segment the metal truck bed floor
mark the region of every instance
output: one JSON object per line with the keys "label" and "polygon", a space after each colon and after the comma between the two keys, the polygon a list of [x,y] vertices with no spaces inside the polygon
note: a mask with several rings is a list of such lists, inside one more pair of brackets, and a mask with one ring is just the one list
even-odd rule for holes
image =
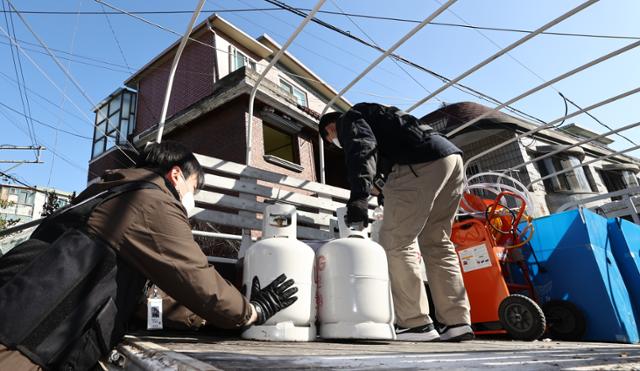
{"label": "metal truck bed floor", "polygon": [[289,369],[439,369],[550,370],[640,370],[640,345],[562,342],[552,341],[520,342],[495,338],[489,339],[482,338],[470,342],[460,343],[369,342],[365,343],[335,342],[287,343],[246,341],[237,339],[200,335],[179,334],[156,336],[144,335],[130,336],[120,345],[119,350],[127,359],[125,369],[153,369],[208,370]]}

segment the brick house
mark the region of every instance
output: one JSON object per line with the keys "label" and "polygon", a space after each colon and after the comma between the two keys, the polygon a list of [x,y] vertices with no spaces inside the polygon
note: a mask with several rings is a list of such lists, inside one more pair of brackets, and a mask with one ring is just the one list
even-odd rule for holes
{"label": "brick house", "polygon": [[[216,14],[194,27],[191,37],[197,40],[188,42],[183,52],[175,77],[163,138],[180,141],[197,153],[245,164],[246,138],[248,119],[249,94],[258,77],[280,46],[266,34],[254,39]],[[253,130],[251,166],[313,181],[320,179],[317,134],[317,122],[320,111],[337,92],[289,53],[285,53],[259,86],[252,121]],[[178,45],[179,39],[126,80],[123,88],[118,89],[95,107],[96,123],[88,177],[89,183],[108,169],[130,166],[131,162],[115,146],[124,147],[128,141],[139,149],[155,138],[170,67]],[[330,148],[325,148],[327,183],[340,186],[346,186],[342,154]],[[351,105],[342,98],[335,105],[336,109],[345,110]]]}
{"label": "brick house", "polygon": [[[468,164],[467,176],[488,171],[504,171],[527,186],[533,180],[560,170],[567,169],[603,156],[610,156],[615,151],[606,146],[614,141],[607,137],[599,138],[510,172],[509,169],[544,154],[557,150],[561,147],[589,138],[595,138],[597,134],[574,124],[568,124],[555,129],[543,130],[530,137],[523,138],[486,155]],[[565,203],[637,186],[640,160],[623,154],[618,154],[606,159],[589,164],[539,182],[532,183],[528,188],[538,205],[536,215],[546,215],[554,212]],[[538,126],[534,124],[501,112],[494,112],[470,127],[458,133],[450,139],[464,151],[465,160],[481,152]],[[421,121],[444,133],[448,132],[465,123],[491,110],[489,107],[470,102],[462,102],[445,106],[424,116]],[[607,199],[587,204],[588,207],[607,208],[616,199]],[[635,200],[636,204],[640,205],[640,200]]]}

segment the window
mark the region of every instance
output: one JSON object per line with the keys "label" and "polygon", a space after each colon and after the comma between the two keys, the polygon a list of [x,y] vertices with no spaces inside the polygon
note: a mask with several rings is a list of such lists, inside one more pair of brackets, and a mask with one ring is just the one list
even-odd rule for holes
{"label": "window", "polygon": [[[638,187],[639,185],[638,179],[635,175],[633,171],[627,170],[601,170],[600,173],[604,183],[606,187],[609,192],[613,192],[621,190],[632,187]],[[620,197],[614,197],[614,200],[622,198]]]}
{"label": "window", "polygon": [[96,110],[96,123],[94,135],[92,154],[92,159],[100,155],[117,144],[120,145],[127,142],[127,137],[132,134],[135,126],[136,93],[126,90],[123,90],[113,95]]}
{"label": "window", "polygon": [[248,65],[248,67],[254,70],[256,69],[256,62],[252,61],[243,53],[239,51],[234,47],[230,45],[230,72],[232,72]]}
{"label": "window", "polygon": [[280,82],[280,88],[287,93],[291,94],[296,100],[299,105],[304,107],[308,107],[307,98],[306,93],[290,83],[286,81],[281,79]]}
{"label": "window", "polygon": [[[545,188],[549,191],[556,192],[560,191],[579,192],[594,192],[595,182],[589,180],[585,172],[585,168],[581,167],[573,169],[544,180]],[[555,156],[538,161],[538,167],[541,175],[545,176],[577,166],[581,164],[580,159],[575,156],[568,155],[564,156]]]}
{"label": "window", "polygon": [[267,125],[263,125],[264,153],[266,155],[274,156],[292,163],[299,164],[297,157],[297,138],[296,136]]}

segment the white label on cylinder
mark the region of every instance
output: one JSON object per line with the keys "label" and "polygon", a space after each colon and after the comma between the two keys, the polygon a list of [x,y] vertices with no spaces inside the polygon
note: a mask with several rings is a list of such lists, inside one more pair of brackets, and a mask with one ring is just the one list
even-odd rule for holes
{"label": "white label on cylinder", "polygon": [[458,256],[459,255],[463,272],[468,272],[484,268],[491,267],[492,265],[490,258],[489,253],[485,244],[475,246],[466,248],[462,250],[458,251]]}

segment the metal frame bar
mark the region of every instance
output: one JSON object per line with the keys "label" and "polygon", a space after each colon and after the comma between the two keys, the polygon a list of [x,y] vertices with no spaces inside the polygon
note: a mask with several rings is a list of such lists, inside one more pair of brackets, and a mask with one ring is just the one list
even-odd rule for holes
{"label": "metal frame bar", "polygon": [[577,168],[583,167],[599,161],[603,160],[622,154],[636,150],[640,149],[640,144],[623,150],[613,152],[607,155],[601,156],[589,161],[575,165],[569,168],[558,171],[539,178],[534,179],[526,186],[529,187],[535,183],[548,179],[552,177],[572,171]]}
{"label": "metal frame bar", "polygon": [[170,99],[175,75],[179,61],[180,61],[181,55],[192,31],[194,25],[206,0],[200,0],[195,10],[194,11],[185,33],[180,43],[177,51],[174,57],[170,71],[166,90],[159,123],[156,140],[157,144],[161,142],[163,133]]}
{"label": "metal frame bar", "polygon": [[595,140],[609,136],[624,131],[640,126],[640,121],[635,123],[627,125],[617,129],[609,131],[591,138],[589,138],[582,140],[570,145],[566,145],[558,149],[551,152],[546,153],[540,156],[536,157],[516,166],[506,169],[509,171],[517,170],[528,165],[560,153],[572,148],[591,142]]}
{"label": "metal frame bar", "polygon": [[517,141],[522,138],[541,131],[552,128],[555,124],[583,113],[597,108],[636,93],[640,92],[640,87],[638,87],[594,104],[554,120],[545,125],[540,126],[516,136],[497,145],[491,148],[481,152],[465,161],[464,168],[466,175],[466,170],[471,163],[479,158],[484,156],[487,154],[497,150]]}
{"label": "metal frame bar", "polygon": [[418,107],[468,76],[502,56],[512,50],[528,41],[548,29],[563,21],[590,6],[599,1],[600,0],[589,0],[574,8],[568,12],[542,26],[531,33],[509,45],[476,65],[455,78],[447,82],[447,83],[431,93],[426,97],[420,100],[407,109],[406,112],[410,112]]}
{"label": "metal frame bar", "polygon": [[[211,232],[195,230],[192,230],[192,234],[195,236],[218,238],[232,240],[242,241],[243,237],[242,235],[238,235],[216,232]],[[251,238],[254,242],[257,239],[254,237]]]}
{"label": "metal frame bar", "polygon": [[638,215],[638,211],[636,207],[634,202],[629,195],[634,194],[640,194],[640,187],[632,187],[622,190],[608,193],[573,201],[568,202],[562,205],[558,208],[557,212],[561,212],[567,210],[572,207],[576,207],[580,205],[613,197],[619,196],[623,197],[622,201],[626,204],[628,210],[635,224],[640,224],[640,218]]}
{"label": "metal frame bar", "polygon": [[479,121],[509,105],[514,103],[555,83],[571,76],[586,69],[639,46],[640,46],[640,41],[636,41],[612,52],[598,58],[569,71],[554,78],[525,92],[510,100],[501,104],[479,116],[448,132],[445,136],[450,137]]}
{"label": "metal frame bar", "polygon": [[289,38],[272,59],[270,62],[260,75],[250,93],[249,102],[249,110],[246,143],[246,164],[250,165],[252,150],[252,134],[254,106],[255,97],[262,81],[270,70],[278,61],[285,52],[286,50],[298,35],[304,28],[308,22],[312,20],[317,12],[319,10],[326,0],[319,0],[314,7],[311,12],[307,14],[307,15]]}
{"label": "metal frame bar", "polygon": [[[439,8],[406,34],[382,54],[378,57],[355,78],[327,103],[322,111],[321,116],[325,114],[329,108],[331,106],[345,93],[358,82],[367,74],[405,42],[421,29],[452,5],[458,0],[449,0],[444,4],[439,7]],[[319,135],[320,168],[321,183],[325,183],[324,149],[323,138]]]}

